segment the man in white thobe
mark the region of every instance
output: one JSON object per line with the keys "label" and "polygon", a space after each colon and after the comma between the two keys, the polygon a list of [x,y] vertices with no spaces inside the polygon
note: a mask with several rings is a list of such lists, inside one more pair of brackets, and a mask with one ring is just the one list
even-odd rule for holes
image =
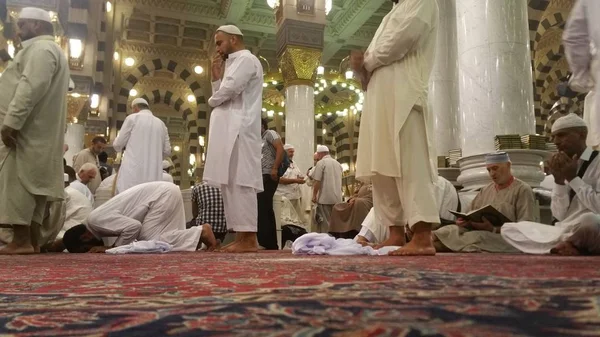
{"label": "man in white thobe", "polygon": [[552,136],[559,152],[553,155],[549,162],[549,167],[555,179],[555,185],[552,193],[551,208],[553,217],[559,221],[553,226],[531,222],[508,223],[503,225],[501,232],[503,238],[513,246],[523,252],[533,254],[541,254],[554,253],[562,255],[595,254],[600,254],[600,193],[598,189],[600,185],[600,159],[597,152],[586,146],[587,126],[581,118],[573,113],[558,119],[552,126]]}
{"label": "man in white thobe", "polygon": [[17,24],[19,36],[23,47],[4,71],[0,79],[0,180],[0,224],[13,227],[14,235],[12,242],[0,250],[0,254],[31,254],[39,251],[38,239],[46,206],[45,202],[64,198],[62,150],[64,143],[64,135],[67,105],[66,96],[69,83],[69,67],[64,52],[55,41],[51,17],[47,11],[37,8],[28,7],[21,10]]}
{"label": "man in white thobe", "polygon": [[198,226],[186,229],[184,206],[183,199],[179,187],[171,183],[165,182],[151,182],[137,185],[118,195],[90,213],[87,224],[73,227],[66,232],[63,237],[63,243],[69,252],[74,253],[94,252],[99,253],[104,252],[111,247],[104,246],[102,239],[109,237],[116,237],[113,247],[126,245],[136,241],[146,241],[155,240],[168,243],[173,246],[173,251],[197,251],[203,242],[210,251],[217,246],[216,240],[209,225]]}
{"label": "man in white thobe", "polygon": [[597,18],[600,14],[600,1],[592,0],[578,0],[571,11],[563,35],[563,44],[572,75],[569,81],[569,85],[574,91],[583,92],[589,92],[585,100],[584,117],[588,125],[588,146],[597,148],[600,144],[600,104],[596,104],[596,91],[600,89],[595,87],[596,83],[600,80],[600,56],[596,51],[600,44],[600,22]]}
{"label": "man in white thobe", "polygon": [[293,145],[289,144],[285,144],[284,149],[287,153],[290,161],[290,165],[284,174],[280,179],[276,194],[280,195],[288,200],[302,225],[305,226],[305,214],[302,196],[302,185],[306,183],[306,178],[300,169],[293,160],[295,149]]}
{"label": "man in white thobe", "polygon": [[116,189],[118,194],[134,186],[142,183],[163,180],[163,171],[162,166],[163,158],[171,155],[171,149],[167,127],[159,118],[155,117],[149,109],[148,102],[141,98],[135,98],[131,105],[133,113],[126,118],[118,135],[113,143],[115,151],[125,151],[118,174]]}
{"label": "man in white thobe", "polygon": [[[460,201],[456,189],[450,181],[438,175],[438,180],[436,184],[436,200],[438,207],[438,213],[443,222],[452,223],[457,219],[449,210],[460,211],[459,207]],[[388,226],[384,225],[382,218],[375,214],[375,209],[372,208],[362,224],[361,232],[353,239],[362,244],[380,244],[386,240],[389,236],[389,230]]]}
{"label": "man in white thobe", "polygon": [[170,173],[170,169],[171,169],[173,165],[172,164],[169,160],[163,160],[162,165],[163,171],[162,175],[163,179],[161,180],[168,182],[174,183],[174,181],[173,177]]}
{"label": "man in white thobe", "polygon": [[[70,181],[70,187],[78,191],[85,196],[89,200],[91,204],[94,204],[94,195],[89,188],[88,184],[93,181],[98,174],[99,174],[97,168],[94,164],[89,163],[85,163],[80,169],[76,175],[75,179]],[[65,169],[66,172],[71,170]]]}
{"label": "man in white thobe", "polygon": [[91,181],[87,185],[91,192],[94,193],[102,181],[99,169],[100,167],[100,163],[98,157],[99,154],[103,152],[106,145],[106,138],[99,136],[93,138],[92,141],[91,146],[81,151],[75,155],[73,162],[73,167],[76,172],[79,172],[83,165],[87,163],[94,165],[96,167],[97,173]]}
{"label": "man in white thobe", "polygon": [[343,201],[342,184],[343,169],[340,163],[330,155],[328,146],[323,145],[317,145],[318,161],[310,175],[314,181],[312,186],[313,190],[312,202],[316,204],[315,213],[315,222],[317,226],[316,231],[320,233],[329,233],[329,223],[334,205]]}
{"label": "man in white thobe", "polygon": [[429,78],[433,66],[438,24],[438,9],[436,0],[396,0],[393,8],[384,18],[366,52],[352,52],[350,61],[351,66],[361,79],[366,95],[361,124],[357,156],[356,179],[372,182],[375,211],[390,228],[390,237],[383,245],[403,246],[405,242],[404,229],[407,224],[414,233],[412,241],[391,255],[436,255],[431,239],[432,224],[439,223],[440,219],[435,206],[435,183],[437,179],[436,152],[433,146],[433,116],[427,109],[427,97]]}
{"label": "man in white thobe", "polygon": [[[258,215],[257,194],[263,191],[261,160],[261,122],[263,70],[259,60],[250,51],[245,49],[242,32],[233,25],[219,27],[215,36],[217,53],[212,63],[213,96],[207,102],[213,108],[210,118],[210,128],[207,154],[203,178],[209,185],[221,188],[228,227],[237,233],[233,243],[224,247],[223,250],[229,252],[249,252],[258,250],[257,233],[257,219]],[[223,70],[223,60],[225,60],[225,66]]]}

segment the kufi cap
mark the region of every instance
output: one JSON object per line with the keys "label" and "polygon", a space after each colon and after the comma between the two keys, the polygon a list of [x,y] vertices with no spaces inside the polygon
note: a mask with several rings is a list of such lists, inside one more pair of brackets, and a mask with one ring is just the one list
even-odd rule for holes
{"label": "kufi cap", "polygon": [[141,98],[137,98],[133,100],[131,104],[132,107],[138,104],[142,104],[149,105],[147,101],[145,99]]}
{"label": "kufi cap", "polygon": [[574,113],[571,113],[567,115],[560,118],[555,121],[551,129],[552,134],[553,133],[560,130],[572,128],[583,127],[587,127],[585,121]]}
{"label": "kufi cap", "polygon": [[217,30],[217,32],[221,31],[222,32],[233,35],[243,36],[243,34],[239,28],[234,25],[226,25],[219,27]]}
{"label": "kufi cap", "polygon": [[64,172],[63,178],[64,176],[64,182],[69,182],[69,175],[65,173]]}
{"label": "kufi cap", "polygon": [[290,144],[285,144],[284,146],[284,150],[294,149],[294,146]]}
{"label": "kufi cap", "polygon": [[498,152],[494,153],[490,153],[485,156],[486,165],[488,165],[502,163],[506,163],[510,162],[510,160],[509,155],[505,152]]}
{"label": "kufi cap", "polygon": [[329,152],[329,148],[327,146],[323,145],[317,145],[317,153],[322,153]]}
{"label": "kufi cap", "polygon": [[27,7],[22,9],[19,15],[19,19],[29,19],[43,21],[50,23],[52,23],[51,17],[49,12],[39,8],[33,7]]}
{"label": "kufi cap", "polygon": [[164,170],[172,166],[171,162],[167,160],[163,160],[162,165],[162,169]]}

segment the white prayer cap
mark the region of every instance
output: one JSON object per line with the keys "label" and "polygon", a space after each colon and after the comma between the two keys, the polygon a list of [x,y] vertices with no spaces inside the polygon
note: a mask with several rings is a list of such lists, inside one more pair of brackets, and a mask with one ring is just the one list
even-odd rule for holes
{"label": "white prayer cap", "polygon": [[294,146],[290,144],[285,144],[284,146],[284,150],[294,149]]}
{"label": "white prayer cap", "polygon": [[63,178],[64,176],[64,182],[69,182],[69,175],[65,173],[64,174]]}
{"label": "white prayer cap", "polygon": [[317,153],[322,153],[329,152],[329,148],[327,146],[323,145],[317,145]]}
{"label": "white prayer cap", "polygon": [[222,32],[233,35],[243,36],[243,34],[239,28],[234,25],[226,25],[219,27],[217,30],[217,32],[221,31]]}
{"label": "white prayer cap", "polygon": [[145,99],[141,98],[137,98],[133,100],[131,104],[132,107],[138,104],[142,104],[149,105],[147,101]]}
{"label": "white prayer cap", "polygon": [[587,127],[585,121],[574,113],[571,113],[567,115],[560,118],[555,121],[551,129],[552,133],[565,129],[581,127]]}
{"label": "white prayer cap", "polygon": [[485,156],[486,165],[489,165],[501,163],[506,163],[510,162],[510,160],[509,155],[505,152],[497,152],[493,153],[490,153]]}
{"label": "white prayer cap", "polygon": [[19,15],[19,19],[29,19],[43,21],[47,22],[52,23],[51,17],[49,12],[39,8],[33,7],[27,7],[22,9]]}
{"label": "white prayer cap", "polygon": [[167,160],[163,160],[162,165],[163,170],[167,169],[172,166],[171,162]]}

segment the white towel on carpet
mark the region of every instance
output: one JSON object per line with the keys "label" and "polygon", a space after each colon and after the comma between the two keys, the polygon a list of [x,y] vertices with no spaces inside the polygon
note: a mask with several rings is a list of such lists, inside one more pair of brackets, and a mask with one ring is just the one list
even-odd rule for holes
{"label": "white towel on carpet", "polygon": [[125,245],[106,250],[106,254],[117,254],[140,253],[163,253],[170,252],[174,247],[168,243],[160,241],[151,240],[149,241],[136,241],[127,245]]}
{"label": "white towel on carpet", "polygon": [[364,246],[351,239],[337,239],[327,234],[321,233],[307,233],[296,239],[292,246],[292,253],[298,255],[386,255],[390,252],[399,248],[394,246],[386,247],[376,250],[370,246]]}

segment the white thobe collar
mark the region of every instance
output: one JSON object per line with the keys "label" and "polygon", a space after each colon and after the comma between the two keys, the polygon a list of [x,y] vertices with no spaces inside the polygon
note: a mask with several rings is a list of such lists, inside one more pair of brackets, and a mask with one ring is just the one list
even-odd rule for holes
{"label": "white thobe collar", "polygon": [[580,159],[585,161],[589,161],[591,157],[593,150],[592,148],[588,147],[587,147],[582,154],[581,153]]}
{"label": "white thobe collar", "polygon": [[29,46],[38,41],[49,40],[54,41],[54,37],[49,35],[41,35],[22,42],[21,44],[23,48],[25,48]]}

